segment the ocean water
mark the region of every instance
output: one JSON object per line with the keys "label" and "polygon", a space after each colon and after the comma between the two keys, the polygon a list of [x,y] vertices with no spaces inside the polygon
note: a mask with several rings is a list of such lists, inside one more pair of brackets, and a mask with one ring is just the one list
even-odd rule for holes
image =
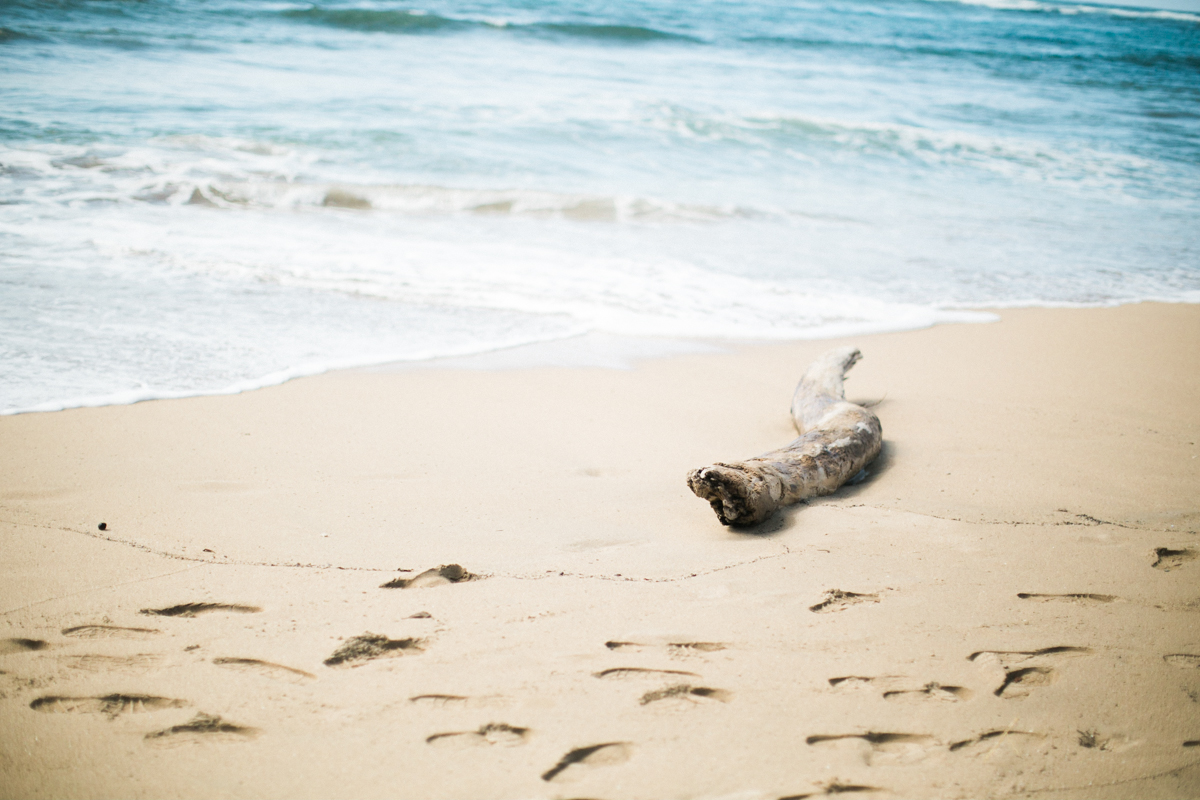
{"label": "ocean water", "polygon": [[261,0],[0,0],[0,413],[244,390],[331,368],[470,353],[595,333],[650,337],[792,339],[980,321],[980,308],[1010,305],[1104,305],[1147,299],[1200,302],[1200,13],[1030,0],[563,1],[327,0],[318,4]]}

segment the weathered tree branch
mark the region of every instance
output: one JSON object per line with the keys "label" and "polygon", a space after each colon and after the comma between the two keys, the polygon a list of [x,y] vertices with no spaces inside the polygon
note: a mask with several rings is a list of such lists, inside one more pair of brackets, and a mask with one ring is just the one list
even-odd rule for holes
{"label": "weathered tree branch", "polygon": [[745,461],[714,464],[688,473],[688,485],[697,496],[709,501],[722,524],[729,525],[750,525],[763,521],[779,508],[810,497],[830,494],[865,467],[879,454],[882,444],[881,424],[874,413],[844,399],[844,375],[862,356],[857,348],[847,347],[828,352],[813,363],[805,373],[794,394],[791,412],[800,437],[785,447]]}

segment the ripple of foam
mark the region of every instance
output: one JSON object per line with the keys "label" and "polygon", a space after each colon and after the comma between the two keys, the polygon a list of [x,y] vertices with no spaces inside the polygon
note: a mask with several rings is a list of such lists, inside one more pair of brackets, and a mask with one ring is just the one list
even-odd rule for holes
{"label": "ripple of foam", "polygon": [[82,203],[139,201],[166,204],[186,204],[197,187],[209,183],[199,176],[218,176],[235,182],[251,175],[270,181],[287,183],[318,159],[316,155],[249,139],[195,135],[161,137],[136,147],[69,145],[45,142],[18,146],[0,146],[0,170],[18,182],[20,202],[45,202],[57,205]]}
{"label": "ripple of foam", "polygon": [[[414,214],[462,214],[561,218],[584,221],[631,222],[709,221],[778,215],[779,211],[725,204],[686,204],[645,196],[608,196],[519,189],[464,188],[426,185],[371,185],[298,179],[319,169],[317,153],[244,138],[188,135],[163,137],[129,148],[44,144],[0,149],[0,162],[7,174],[23,178],[19,201],[64,204],[139,201],[153,204],[275,208],[332,207]],[[805,162],[843,153],[847,156],[884,155],[937,168],[966,167],[1020,180],[1123,193],[1150,185],[1159,197],[1181,188],[1178,172],[1157,161],[1085,147],[1051,146],[1039,142],[899,124],[766,114],[739,116],[707,116],[670,104],[657,109],[643,122],[687,138],[768,146]]]}
{"label": "ripple of foam", "polygon": [[971,311],[947,311],[929,306],[888,302],[865,297],[810,291],[795,282],[767,281],[709,271],[683,261],[665,258],[632,259],[572,252],[566,249],[502,242],[466,243],[407,240],[403,256],[395,256],[395,246],[360,232],[352,271],[335,266],[322,253],[293,252],[270,268],[258,264],[240,278],[320,292],[335,292],[465,311],[483,309],[545,317],[563,314],[583,330],[633,336],[786,340],[828,337],[919,328],[941,323],[990,321],[991,316]]}
{"label": "ripple of foam", "polygon": [[729,117],[706,117],[678,107],[667,107],[655,124],[688,138],[737,141],[754,145],[780,136],[787,151],[802,160],[812,160],[811,148],[830,148],[852,155],[890,155],[936,167],[965,166],[1023,180],[1050,181],[1122,190],[1132,184],[1155,180],[1161,187],[1173,174],[1164,164],[1136,156],[1102,151],[1084,146],[1072,148],[1049,145],[1038,141],[989,136],[956,130],[938,130],[897,123],[858,121],[770,114]]}
{"label": "ripple of foam", "polygon": [[684,204],[656,198],[627,195],[611,196],[514,189],[477,189],[422,185],[374,185],[305,181],[295,178],[317,158],[313,155],[249,139],[192,135],[161,137],[146,146],[126,149],[52,145],[21,149],[0,147],[0,172],[24,179],[20,201],[65,204],[132,201],[163,205],[206,205],[227,208],[338,208],[410,214],[463,214],[497,216],[548,217],[597,222],[640,222],[704,221],[761,216],[767,212],[730,205]]}
{"label": "ripple of foam", "polygon": [[422,185],[402,185],[380,186],[350,184],[249,182],[213,183],[200,188],[201,194],[218,205],[251,205],[277,208],[324,207],[420,214],[451,214],[462,213],[499,216],[555,217],[581,221],[627,222],[632,221],[703,221],[734,217],[758,216],[758,212],[734,206],[683,204],[647,197],[589,195],[530,190],[471,189]]}
{"label": "ripple of foam", "polygon": [[1099,14],[1127,18],[1159,19],[1189,22],[1200,22],[1200,15],[1186,12],[1157,9],[1151,10],[1138,10],[1113,6],[1064,5],[1041,2],[1037,0],[940,0],[944,2],[954,2],[966,5],[982,6],[1000,10],[1029,11],[1048,13],[1057,13],[1065,15],[1088,14]]}

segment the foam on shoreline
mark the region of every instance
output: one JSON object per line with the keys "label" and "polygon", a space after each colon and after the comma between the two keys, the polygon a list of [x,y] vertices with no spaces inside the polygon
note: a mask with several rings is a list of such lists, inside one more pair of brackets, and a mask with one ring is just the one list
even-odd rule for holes
{"label": "foam on shoreline", "polygon": [[[589,332],[566,337],[555,337],[509,342],[493,347],[447,348],[397,356],[393,354],[374,354],[299,365],[217,387],[185,390],[142,388],[44,402],[22,407],[0,409],[0,416],[130,404],[153,400],[179,399],[193,397],[232,395],[278,385],[294,379],[340,370],[370,368],[387,370],[433,368],[498,369],[520,369],[538,366],[629,368],[638,360],[688,353],[709,352],[731,344],[754,340],[672,338],[621,335],[604,332]],[[998,321],[997,315],[980,311],[933,311],[927,317],[912,315],[902,320],[867,323],[838,322],[816,327],[806,339],[824,339],[837,337],[914,330],[940,324],[982,323]]]}

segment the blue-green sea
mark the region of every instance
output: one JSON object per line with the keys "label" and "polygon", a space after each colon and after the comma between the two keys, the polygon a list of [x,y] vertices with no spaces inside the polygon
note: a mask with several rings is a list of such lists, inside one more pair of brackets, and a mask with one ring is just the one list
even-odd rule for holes
{"label": "blue-green sea", "polygon": [[1143,300],[1200,301],[1200,12],[1040,0],[524,1],[18,0],[0,0],[0,411],[42,410],[249,389],[332,368],[469,353],[596,332],[626,336],[756,340],[806,338],[979,321],[986,307],[1105,305]]}

